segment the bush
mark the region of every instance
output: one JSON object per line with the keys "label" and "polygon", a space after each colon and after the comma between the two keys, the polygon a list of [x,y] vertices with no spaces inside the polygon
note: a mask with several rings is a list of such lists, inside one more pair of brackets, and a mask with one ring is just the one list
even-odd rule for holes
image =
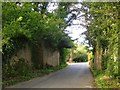
{"label": "bush", "polygon": [[22,58],[21,57],[18,61],[14,60],[9,61],[9,63],[4,65],[3,66],[3,71],[2,69],[3,73],[2,72],[3,76],[3,80],[5,80],[9,78],[12,78],[20,76],[27,76],[29,73],[30,71],[31,73],[32,69],[30,65],[29,65],[27,61]]}
{"label": "bush", "polygon": [[80,54],[80,55],[73,59],[73,61],[78,62],[86,62],[87,60],[87,54]]}
{"label": "bush", "polygon": [[70,50],[66,48],[63,48],[59,50],[60,52],[60,62],[61,60],[60,64],[65,64],[69,57],[70,51]]}
{"label": "bush", "polygon": [[73,54],[72,58],[73,56],[73,61],[78,62],[84,62],[88,61],[87,49],[86,46],[80,43],[74,45],[77,47],[74,48],[73,52],[72,56]]}

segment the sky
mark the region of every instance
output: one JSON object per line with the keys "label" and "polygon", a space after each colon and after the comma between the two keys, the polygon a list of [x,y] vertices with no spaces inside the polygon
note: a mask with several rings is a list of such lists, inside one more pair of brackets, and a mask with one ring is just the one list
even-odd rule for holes
{"label": "sky", "polygon": [[[67,34],[71,37],[72,40],[79,39],[74,42],[80,42],[84,43],[85,39],[85,35],[81,35],[85,30],[86,32],[86,28],[80,25],[70,25],[72,26],[68,26],[65,30],[69,31],[71,33]],[[50,13],[51,12],[53,11],[58,7],[57,4],[55,6],[53,3],[48,4],[50,5],[48,9]],[[84,18],[80,19],[82,20],[72,20],[74,21],[71,23],[76,24],[84,23],[83,20],[84,22]],[[81,8],[81,4],[77,4],[79,8],[80,6]],[[53,5],[54,5],[54,6],[53,7]],[[72,8],[71,7],[71,9],[72,9]]]}
{"label": "sky", "polygon": [[[80,35],[87,30],[86,29],[86,28],[81,25],[81,24],[85,25],[85,17],[83,16],[78,19],[72,21],[72,25],[66,28],[66,30],[70,31],[72,33],[69,34],[70,38],[71,36],[73,40],[75,39],[79,39],[74,42],[80,42],[84,43],[85,39],[85,35]],[[72,10],[77,7],[78,9],[81,8],[82,5],[79,3],[77,4],[76,4],[70,8]],[[77,15],[77,13],[78,15],[78,17],[84,14],[83,12],[80,12],[79,15],[78,12],[71,12],[73,13]]]}
{"label": "sky", "polygon": [[79,25],[71,25],[71,26],[66,28],[66,30],[67,30],[71,33],[69,34],[68,34],[73,40],[78,39],[77,41],[80,42],[84,42],[85,40],[85,36],[83,35],[81,35],[85,30],[86,32],[86,28],[83,27]]}

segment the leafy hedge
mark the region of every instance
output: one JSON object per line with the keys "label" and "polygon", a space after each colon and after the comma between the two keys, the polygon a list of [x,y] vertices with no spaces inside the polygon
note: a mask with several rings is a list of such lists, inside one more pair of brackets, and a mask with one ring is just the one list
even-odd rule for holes
{"label": "leafy hedge", "polygon": [[[20,3],[16,2],[3,2],[2,5],[2,52],[3,58],[2,56],[3,66],[3,82],[7,82],[8,79],[13,79],[19,77],[26,80],[26,78],[28,79],[32,77],[33,77],[31,73],[33,73],[34,69],[42,69],[36,64],[32,63],[31,65],[22,58],[17,61],[13,60],[11,60],[11,56],[12,56],[19,50],[24,47],[24,46],[27,42],[31,48],[31,52],[33,49],[37,51],[38,50],[33,47],[40,46],[43,42],[46,48],[50,48],[54,50],[62,49],[67,46],[72,45],[72,42],[70,38],[66,33],[65,35],[64,29],[66,26],[64,19],[65,18],[62,18],[58,17],[59,10],[57,10],[53,13],[48,12],[47,7],[49,3],[45,2],[42,2],[43,8],[42,7],[39,11],[38,4],[31,2],[24,2]],[[62,59],[61,62],[65,62],[66,56],[67,55],[66,50],[64,54],[61,54]],[[37,63],[37,58],[34,57],[32,58],[33,62]],[[65,40],[65,45],[62,46],[63,40]],[[49,71],[45,71],[47,72],[51,72],[50,69]],[[62,13],[66,12],[63,8],[64,12]],[[12,83],[15,83],[11,81],[9,81]],[[61,5],[60,9],[62,7]],[[37,10],[34,9],[36,8]]]}
{"label": "leafy hedge", "polygon": [[[3,13],[2,21],[3,25],[2,26],[2,30],[3,30],[2,34],[3,38],[2,36],[3,55],[3,61],[11,58],[9,57],[17,50],[15,49],[20,49],[24,44],[25,40],[29,41],[34,44],[38,45],[42,43],[40,42],[44,42],[47,48],[48,47],[49,47],[53,49],[57,49],[60,48],[60,46],[62,40],[67,38],[67,41],[68,43],[71,42],[71,41],[67,34],[64,33],[63,28],[65,27],[65,23],[64,20],[58,17],[57,16],[55,13],[51,13],[46,10],[45,12],[41,14],[39,10],[38,12],[31,9],[35,7],[34,6],[32,3],[22,3],[22,6],[14,2],[4,2],[2,5],[2,15]],[[61,47],[61,48],[65,48],[63,47]],[[44,6],[44,3],[43,4]]]}
{"label": "leafy hedge", "polygon": [[[87,29],[86,33],[85,31],[86,38],[89,42],[89,46],[90,45],[93,47],[94,51],[93,50],[94,57],[98,57],[100,56],[102,57],[101,60],[97,58],[97,59],[95,58],[91,61],[96,63],[92,63],[93,66],[90,67],[94,67],[97,71],[98,69],[97,67],[98,66],[101,67],[100,70],[102,70],[103,74],[107,75],[108,77],[112,77],[112,79],[116,79],[118,83],[119,81],[120,83],[120,69],[119,71],[120,63],[119,52],[120,47],[119,38],[120,34],[119,36],[120,31],[119,28],[120,21],[119,19],[120,17],[119,12],[120,14],[119,8],[120,10],[120,3],[118,2],[111,2],[107,3],[103,2],[93,2],[89,3],[83,3],[83,6],[85,14],[86,21],[88,21],[87,26],[86,24]],[[97,52],[101,52],[103,53],[94,54]],[[95,64],[97,63],[97,65],[97,66]],[[102,51],[97,51],[100,50]],[[101,74],[100,72],[99,74]],[[102,79],[102,76],[101,77]]]}

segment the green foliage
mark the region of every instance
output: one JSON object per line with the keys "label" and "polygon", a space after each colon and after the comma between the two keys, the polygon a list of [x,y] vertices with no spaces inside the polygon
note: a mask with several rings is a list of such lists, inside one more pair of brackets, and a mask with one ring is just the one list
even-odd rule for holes
{"label": "green foliage", "polygon": [[[26,62],[25,64],[25,62],[22,58],[20,62],[19,60],[16,64],[16,61],[13,60],[11,63],[12,63],[11,66],[9,65],[4,66],[3,69],[3,75],[2,79],[3,77],[3,83],[2,81],[3,87],[3,88],[7,86],[13,85],[20,82],[29,80],[36,77],[40,77],[51,73],[64,68],[68,65],[66,64],[62,64],[58,66],[54,67],[45,67],[42,69],[37,69],[31,68],[31,66]],[[19,68],[17,67],[20,67],[19,66],[23,68]],[[17,69],[14,68],[16,67]],[[19,69],[19,73],[18,70],[18,69]]]}
{"label": "green foliage", "polygon": [[[25,43],[29,42],[29,41],[26,36],[25,36],[21,34],[17,35],[19,36],[16,35],[16,37],[12,37],[7,43],[2,46],[3,51],[2,49],[3,53],[3,57],[2,60],[3,58],[3,63],[7,63],[9,59],[10,59],[13,54],[14,56],[14,52],[15,53],[20,49],[24,47]],[[22,42],[21,43],[21,41],[22,41]]]}
{"label": "green foliage", "polygon": [[[86,38],[89,42],[89,43],[93,48],[94,49],[93,53],[94,55],[96,51],[96,47],[98,48],[102,48],[102,72],[98,73],[98,77],[96,77],[96,82],[98,85],[98,87],[106,88],[117,87],[118,78],[120,75],[118,72],[120,65],[118,64],[119,62],[119,54],[118,56],[119,48],[118,40],[119,34],[119,29],[118,27],[120,23],[119,20],[119,15],[120,3],[118,2],[111,2],[107,3],[103,2],[95,2],[93,3],[83,3],[83,6],[84,10],[82,10],[86,13],[85,15],[87,22],[88,20],[87,27],[88,31],[86,32],[85,33],[87,37]],[[104,77],[103,73],[104,74],[110,77],[110,80],[106,81],[104,79],[100,79]],[[93,67],[95,68],[93,63],[92,61],[91,67]],[[98,71],[93,71],[96,72]],[[114,81],[115,78],[115,83]],[[100,74],[100,78],[99,76]],[[111,79],[112,77],[112,81]]]}
{"label": "green foliage", "polygon": [[87,56],[88,58],[87,51],[87,50],[85,46],[81,44],[76,44],[76,48],[73,52],[73,61],[78,62],[84,62],[88,61]]}
{"label": "green foliage", "polygon": [[[61,10],[64,12],[60,12],[62,11],[58,9],[65,5],[63,4],[64,5],[61,4],[56,11],[51,13],[47,11],[47,8],[49,3],[47,2],[41,2],[42,6],[40,7],[38,7],[38,4],[40,3],[31,3],[24,2],[20,3],[12,2],[3,2],[2,5],[2,45],[3,51],[2,49],[3,59],[3,83],[6,87],[6,85],[11,85],[18,82],[26,80],[30,80],[29,79],[34,77],[39,76],[46,74],[50,74],[49,73],[60,69],[66,66],[65,64],[57,67],[47,67],[46,65],[45,69],[42,65],[43,62],[39,62],[38,58],[40,58],[40,56],[38,55],[39,57],[34,57],[36,56],[35,54],[39,52],[37,49],[37,47],[41,47],[42,44],[44,44],[46,48],[48,48],[54,50],[59,49],[63,50],[61,56],[61,63],[64,63],[67,57],[68,51],[67,49],[62,49],[65,47],[71,45],[72,42],[70,38],[67,34],[64,33],[64,29],[66,26],[65,22],[63,17],[67,14],[61,14],[67,11],[64,9]],[[24,48],[24,46],[27,42],[31,48],[31,50],[34,54],[32,56],[32,61],[31,65],[23,59],[22,58],[16,61],[15,60],[11,60],[11,56],[13,56],[16,52],[22,48]],[[67,46],[61,46],[63,47],[59,46],[62,45],[62,40],[66,40],[65,39],[68,41],[64,44]],[[38,66],[38,62],[42,64]],[[62,16],[60,16],[58,18],[58,14]],[[42,9],[40,10],[39,8],[40,8]]]}
{"label": "green foliage", "polygon": [[[63,50],[64,54],[61,54],[61,61],[62,63],[65,62],[68,52],[66,49],[62,49],[66,46],[60,47],[61,43],[62,45],[62,40],[68,39],[65,45],[67,46],[71,44],[72,42],[70,38],[67,34],[64,33],[64,29],[66,26],[65,22],[63,17],[66,15],[66,9],[64,8],[62,9],[62,13],[60,8],[64,7],[62,6],[67,6],[66,4],[62,4],[58,6],[58,9],[54,12],[50,13],[47,9],[49,5],[48,4],[50,3],[46,2],[39,2],[43,5],[40,7],[38,7],[38,4],[40,3],[34,2],[36,3],[28,2],[24,2],[20,3],[14,2],[3,2],[2,5],[2,42],[3,66],[3,81],[6,83],[13,84],[14,82],[22,81],[23,79],[26,80],[30,79],[32,77],[37,76],[33,71],[33,69],[39,69],[43,66],[34,63],[43,63],[38,61],[38,58],[41,58],[39,57],[35,57],[35,54],[39,51],[34,47],[40,47],[42,43],[43,44],[44,44],[46,48],[49,48],[53,50],[59,49]],[[11,60],[11,56],[13,56],[16,52],[22,48],[23,48],[26,43],[28,43],[31,48],[34,54],[32,58],[32,63],[29,67],[28,61],[27,63],[24,59],[17,60],[19,61]],[[54,69],[48,69],[48,67],[46,71],[44,68],[43,73],[49,73],[54,71]],[[8,79],[14,79],[12,80],[14,81],[7,82]],[[18,81],[16,79],[14,80],[15,77],[16,78],[19,77]],[[42,72],[41,70],[40,73]],[[35,74],[30,74],[33,73]]]}
{"label": "green foliage", "polygon": [[[83,3],[83,7],[85,12],[86,12],[85,16],[87,21],[89,21],[89,23],[87,23],[87,27],[88,31],[86,33],[87,38],[85,39],[88,39],[89,43],[94,49],[95,51],[96,45],[98,48],[102,48],[102,68],[104,71],[105,72],[111,76],[117,78],[119,76],[118,71],[118,53],[118,34],[119,30],[117,25],[119,24],[119,18],[116,17],[119,17],[119,9],[120,3],[108,2],[110,3],[99,2],[95,2],[93,3]],[[84,8],[85,6],[87,7],[86,9]],[[96,51],[92,52],[95,53],[95,52]]]}
{"label": "green foliage", "polygon": [[73,61],[78,62],[84,62],[88,61],[87,58],[87,54],[80,54],[80,55],[73,59]]}
{"label": "green foliage", "polygon": [[92,65],[91,70],[94,76],[95,80],[95,86],[98,88],[104,89],[105,88],[120,88],[120,82],[119,84],[118,79],[114,79],[114,78],[108,75],[108,74],[101,70],[96,70]]}
{"label": "green foliage", "polygon": [[[63,28],[65,27],[65,23],[63,18],[59,18],[55,13],[51,13],[48,12],[46,8],[44,8],[42,9],[46,9],[44,12],[45,13],[40,13],[37,11],[31,9],[35,7],[36,6],[31,3],[22,3],[17,4],[14,2],[4,2],[2,5],[2,15],[3,13],[2,22],[3,23],[2,28],[3,32],[2,33],[2,40],[3,52],[3,56],[8,57],[4,59],[10,59],[10,56],[16,51],[18,51],[15,49],[19,49],[23,47],[20,45],[24,44],[24,39],[29,41],[31,41],[31,43],[38,44],[38,45],[41,44],[42,41],[46,47],[51,47],[49,48],[55,49],[59,48],[62,39],[69,38],[68,43],[71,42],[70,39],[67,34],[64,33]],[[48,3],[41,3],[47,7]],[[16,38],[19,37],[21,37],[17,39],[13,39]],[[59,11],[58,9],[58,12],[55,12],[58,13]],[[63,9],[64,11],[66,10],[64,9]],[[21,39],[22,37],[23,39]]]}
{"label": "green foliage", "polygon": [[103,55],[102,60],[102,69],[105,70],[107,69],[107,65],[109,58],[109,56],[107,55]]}
{"label": "green foliage", "polygon": [[100,74],[97,76],[96,77],[95,81],[98,88],[120,88],[120,84],[118,83],[117,79],[110,78],[110,77],[104,74]]}
{"label": "green foliage", "polygon": [[70,50],[66,48],[61,49],[59,50],[60,52],[60,64],[65,64],[68,59],[70,54]]}
{"label": "green foliage", "polygon": [[28,75],[31,70],[31,67],[28,62],[27,62],[22,58],[18,60],[13,60],[9,61],[9,63],[4,65],[3,68],[3,80],[6,80],[10,78],[13,78],[17,76],[24,76]]}

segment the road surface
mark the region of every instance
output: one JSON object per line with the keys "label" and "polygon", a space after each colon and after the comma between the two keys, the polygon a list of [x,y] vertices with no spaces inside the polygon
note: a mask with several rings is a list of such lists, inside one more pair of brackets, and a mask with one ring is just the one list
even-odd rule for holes
{"label": "road surface", "polygon": [[92,85],[93,80],[94,80],[92,75],[89,69],[89,65],[88,62],[83,63],[85,62],[81,63],[73,63],[69,64],[66,68],[63,69],[53,73],[49,75],[43,77],[35,78],[31,80],[17,84],[13,86],[7,87],[10,88],[93,88]]}

